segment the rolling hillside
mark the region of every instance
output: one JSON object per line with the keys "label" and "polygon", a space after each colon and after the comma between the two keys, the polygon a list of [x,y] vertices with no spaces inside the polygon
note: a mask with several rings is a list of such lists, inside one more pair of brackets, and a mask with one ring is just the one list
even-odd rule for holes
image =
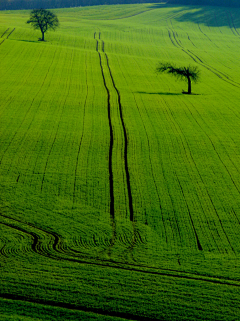
{"label": "rolling hillside", "polygon": [[[157,4],[140,4],[60,9],[54,10],[60,20],[60,28],[55,32],[46,33],[46,42],[39,42],[40,32],[31,29],[26,23],[30,11],[0,11],[0,209],[0,320],[187,320],[239,320],[240,254],[240,63],[238,56],[240,44],[240,11],[234,8],[174,6]],[[194,95],[182,95],[188,85],[164,74],[158,75],[155,71],[158,62],[169,62],[181,65],[197,65],[201,72],[201,81],[193,87]]]}

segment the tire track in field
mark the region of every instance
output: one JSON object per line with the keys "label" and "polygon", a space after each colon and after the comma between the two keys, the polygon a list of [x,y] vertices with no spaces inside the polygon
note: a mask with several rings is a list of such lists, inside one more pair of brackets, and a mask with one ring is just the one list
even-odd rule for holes
{"label": "tire track in field", "polygon": [[201,33],[214,45],[218,48],[220,48],[207,36],[208,35],[204,33],[201,28],[198,22],[198,27]]}
{"label": "tire track in field", "polygon": [[238,33],[234,25],[231,13],[228,12],[227,14],[227,18],[229,27],[232,32],[234,36],[238,36]]}
{"label": "tire track in field", "polygon": [[[107,66],[112,84],[115,91],[117,95],[118,106],[121,123],[121,126],[123,130],[124,138],[124,163],[126,179],[127,187],[128,200],[128,204],[130,215],[130,221],[134,221],[133,205],[131,187],[130,182],[130,178],[128,162],[128,137],[126,127],[123,116],[123,110],[122,106],[120,93],[116,86],[109,63],[109,59],[106,53],[104,51],[104,56],[106,60]],[[113,219],[115,214],[114,201],[113,178],[113,170],[112,166],[113,152],[113,146],[114,140],[113,125],[111,115],[110,90],[107,85],[106,80],[104,73],[102,61],[102,56],[98,49],[99,47],[99,41],[101,38],[101,32],[99,32],[99,40],[96,40],[97,44],[96,51],[98,52],[100,63],[101,71],[105,88],[107,92],[108,100],[108,113],[110,133],[110,138],[109,161],[109,166],[110,188],[110,197],[111,201],[110,208],[110,212]],[[104,45],[102,47],[104,50]]]}
{"label": "tire track in field", "polygon": [[[236,287],[240,287],[240,281],[229,278],[225,278],[212,276],[208,276],[195,273],[172,269],[150,267],[146,265],[133,264],[129,263],[126,264],[118,261],[108,260],[104,258],[96,258],[86,257],[86,254],[70,249],[66,249],[63,244],[63,240],[62,236],[55,232],[38,227],[36,225],[10,217],[1,213],[0,217],[2,220],[0,223],[26,235],[32,239],[31,248],[34,253],[43,257],[60,261],[65,261],[96,266],[101,266],[107,268],[114,268],[134,272],[162,276],[166,277],[184,279],[188,280],[205,282]],[[72,256],[73,252],[79,253],[77,257]]]}
{"label": "tire track in field", "polygon": [[110,67],[109,62],[109,60],[107,55],[105,52],[106,61],[107,59],[107,64],[112,82],[114,88],[117,94],[118,100],[118,104],[120,115],[121,122],[124,134],[124,157],[125,169],[127,184],[127,189],[129,202],[130,220],[130,221],[134,221],[133,205],[131,188],[130,179],[129,169],[128,162],[128,145],[129,145],[128,141],[128,137],[126,127],[123,116],[122,106],[120,93],[115,84]]}
{"label": "tire track in field", "polygon": [[[96,320],[99,319],[99,315],[103,317],[116,317],[119,319],[134,321],[156,321],[156,318],[147,317],[133,314],[129,313],[130,312],[111,311],[99,308],[89,307],[82,305],[73,304],[73,303],[60,302],[38,298],[32,298],[28,296],[6,293],[0,293],[0,298],[9,300],[26,302],[28,303],[32,303],[35,305],[40,305],[39,310],[42,306],[58,308],[88,313],[91,313],[91,320],[93,314],[96,314]],[[167,321],[167,319],[161,317],[161,321]]]}
{"label": "tire track in field", "polygon": [[6,35],[6,36],[0,44],[0,45],[4,43],[5,40],[9,38],[9,37],[15,30],[15,28],[14,28],[10,31],[8,35],[5,34],[7,34],[7,33],[9,29],[9,27],[1,36],[0,38],[4,38],[2,37],[5,36]]}
{"label": "tire track in field", "polygon": [[109,156],[109,173],[110,193],[110,215],[113,220],[115,215],[114,198],[113,177],[112,159],[113,157],[113,143],[114,139],[113,134],[113,126],[111,116],[110,94],[109,88],[107,86],[102,63],[102,58],[100,53],[98,50],[98,40],[96,40],[97,45],[96,46],[96,50],[99,56],[99,59],[102,76],[105,89],[106,89],[107,95],[108,116],[108,117],[110,133],[110,137]]}
{"label": "tire track in field", "polygon": [[[172,230],[173,239],[178,242],[180,240],[181,243],[183,241],[181,235],[179,227],[179,223],[177,219],[176,211],[174,206],[174,202],[170,192],[168,183],[167,182],[166,176],[164,171],[162,171],[162,174],[164,179],[166,183],[166,188],[171,202],[172,208],[174,214],[174,222],[171,221],[173,221],[170,217],[168,220],[170,225],[171,232]],[[151,117],[149,114],[149,110],[150,109],[146,108],[144,101],[142,100],[143,105],[146,113],[148,117],[152,127],[153,127],[156,134],[157,136],[157,132],[156,132],[152,122],[151,121]],[[136,105],[138,109],[138,105],[136,101],[135,95],[133,94]],[[141,67],[138,64],[137,60],[135,60],[135,61],[141,71]],[[127,82],[127,80],[122,71],[126,84]],[[159,142],[158,143],[158,149],[160,150],[161,148]],[[178,231],[177,232],[178,237],[175,235],[174,231]],[[163,164],[161,159],[161,166],[163,169]],[[160,197],[158,190],[156,190],[157,194]],[[154,179],[154,174],[152,171],[153,181]],[[143,122],[143,119],[141,115],[140,115],[141,118]],[[147,216],[145,211],[145,218]],[[150,153],[149,155],[149,159],[151,159],[150,157]],[[161,201],[160,203],[160,208],[161,206]],[[120,64],[119,67],[121,68]],[[140,114],[140,109],[139,112]],[[146,134],[148,137],[147,133]],[[167,234],[166,237],[167,239]],[[179,240],[178,238],[179,236]]]}
{"label": "tire track in field", "polygon": [[6,38],[7,40],[11,34],[15,31],[15,28],[13,28],[13,29],[8,35]]}
{"label": "tire track in field", "polygon": [[[230,19],[232,23],[234,30],[236,34],[234,34],[235,36],[240,37],[240,34],[237,29],[235,25],[233,17],[231,12],[228,14],[230,15]],[[229,25],[230,27],[232,31],[233,31],[231,26],[230,25],[229,23]]]}
{"label": "tire track in field", "polygon": [[9,29],[9,28],[5,30],[1,36],[1,38],[6,34]]}
{"label": "tire track in field", "polygon": [[38,255],[40,255],[49,258],[57,259],[57,257],[52,255],[51,253],[51,249],[57,250],[56,244],[60,243],[60,240],[62,238],[55,233],[53,233],[43,230],[45,229],[38,228],[32,224],[27,222],[23,222],[20,220],[9,217],[1,213],[0,216],[2,220],[0,224],[7,226],[15,230],[24,234],[29,237],[32,241],[30,247],[31,245],[31,250]]}
{"label": "tire track in field", "polygon": [[[240,83],[237,82],[231,79],[227,75],[213,67],[203,62],[198,56],[188,49],[185,49],[180,42],[181,41],[178,41],[176,33],[172,30],[167,29],[168,31],[169,37],[174,46],[180,49],[186,54],[196,63],[200,65],[208,70],[214,74],[219,78],[224,81],[232,85],[233,86],[240,88]],[[171,33],[172,31],[173,36],[172,38]],[[206,37],[208,37],[207,34]]]}
{"label": "tire track in field", "polygon": [[188,39],[192,44],[193,46],[197,48],[195,44],[194,44],[190,38],[189,34],[187,32]]}

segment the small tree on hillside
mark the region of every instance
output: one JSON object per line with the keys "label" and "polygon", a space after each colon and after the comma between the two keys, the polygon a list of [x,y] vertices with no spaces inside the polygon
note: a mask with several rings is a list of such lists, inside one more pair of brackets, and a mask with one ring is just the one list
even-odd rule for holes
{"label": "small tree on hillside", "polygon": [[44,9],[33,9],[30,14],[30,19],[26,22],[29,24],[31,24],[34,29],[40,29],[42,34],[42,38],[38,40],[44,41],[44,36],[45,32],[50,29],[54,30],[59,26],[59,22],[57,17],[55,14],[48,10]]}
{"label": "small tree on hillside", "polygon": [[200,76],[200,71],[197,66],[179,67],[178,68],[173,65],[169,63],[159,63],[159,64],[156,69],[156,72],[163,73],[161,72],[165,72],[174,76],[181,80],[187,80],[188,84],[188,92],[182,92],[185,93],[190,94],[192,93],[191,88],[191,83],[192,81],[196,83],[199,80]]}

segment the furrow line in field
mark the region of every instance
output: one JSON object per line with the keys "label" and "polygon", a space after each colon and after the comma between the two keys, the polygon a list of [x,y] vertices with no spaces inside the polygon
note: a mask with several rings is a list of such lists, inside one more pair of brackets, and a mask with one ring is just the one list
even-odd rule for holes
{"label": "furrow line in field", "polygon": [[8,34],[9,35],[5,38],[8,39],[10,35],[14,32],[15,28]]}
{"label": "furrow line in field", "polygon": [[[240,194],[240,191],[233,179],[232,176],[229,171],[227,167],[222,160],[219,154],[216,149],[212,140],[208,134],[206,132],[200,125],[197,121],[196,119],[196,121],[199,125],[199,126],[208,138],[214,150],[215,151],[218,158],[227,172],[229,176],[230,177],[232,182],[239,194]],[[234,166],[237,170],[238,172],[238,168],[234,165]],[[201,117],[200,114],[199,116]]]}
{"label": "furrow line in field", "polygon": [[[7,37],[3,39],[3,40],[0,44],[0,45],[3,44],[6,39],[8,39],[9,36],[14,32],[15,28],[14,29],[10,31],[10,32],[7,36]],[[5,34],[6,36],[6,34],[9,29],[9,27],[2,35],[0,38],[2,38]]]}
{"label": "furrow line in field", "polygon": [[134,219],[133,207],[132,196],[130,180],[129,168],[128,163],[128,139],[127,132],[123,116],[122,106],[120,93],[115,84],[115,82],[113,78],[112,72],[110,68],[109,61],[107,54],[105,52],[106,61],[107,59],[107,64],[112,82],[113,86],[116,91],[118,98],[118,103],[120,115],[121,122],[124,134],[124,153],[125,169],[127,184],[127,189],[129,202],[130,220],[131,221],[135,220]]}
{"label": "furrow line in field", "polygon": [[[1,165],[3,158],[10,145],[11,145],[17,135],[17,134],[19,130],[22,126],[24,122],[27,118],[27,116],[29,113],[31,109],[36,98],[40,92],[44,85],[46,79],[49,73],[51,67],[53,63],[56,54],[57,48],[54,53],[53,58],[45,76],[41,85],[39,89],[33,98],[28,109],[27,110],[23,118],[23,119],[18,127],[15,132],[12,138],[7,146],[3,152],[2,156],[0,160],[0,165]],[[40,104],[41,103],[39,103],[38,108]]]}
{"label": "furrow line in field", "polygon": [[[165,184],[169,198],[171,202],[172,212],[173,210],[174,216],[174,222],[172,222],[173,220],[172,220],[169,215],[169,221],[173,237],[177,244],[178,239],[179,239],[181,243],[183,241],[182,238],[180,231],[179,223],[177,218],[178,216],[176,212],[176,207],[175,209],[173,197],[170,191],[169,184],[168,184],[166,175],[164,170],[162,169],[164,168],[162,160],[161,161],[162,173]],[[149,120],[151,120],[148,109],[143,102],[143,105],[145,109],[145,111],[148,116]],[[161,148],[159,142],[158,141],[158,145],[159,151]],[[157,138],[157,132],[155,131],[155,134]],[[155,130],[155,129],[154,126],[152,126],[154,129]],[[177,236],[175,235],[176,233],[177,235]],[[176,232],[177,230],[177,234]]]}
{"label": "furrow line in field", "polygon": [[9,27],[6,31],[5,30],[1,36],[1,38],[6,34],[9,29]]}
{"label": "furrow line in field", "polygon": [[21,232],[31,237],[32,241],[31,247],[32,251],[39,255],[44,255],[42,256],[50,257],[50,254],[45,252],[42,247],[42,244],[41,244],[39,235],[31,231],[28,231],[26,228],[20,227],[15,224],[13,224],[5,222],[0,222],[0,224],[4,225],[13,229],[19,232]]}
{"label": "furrow line in field", "polygon": [[[162,214],[161,198],[160,197],[157,186],[156,180],[154,176],[154,172],[153,167],[152,160],[150,156],[150,144],[148,135],[146,127],[141,114],[140,111],[139,107],[137,103],[135,95],[133,95],[139,114],[141,118],[147,140],[148,148],[149,152],[148,157],[149,155],[149,160],[152,174],[153,180],[155,187],[155,189],[157,193],[159,203],[161,214]],[[164,216],[160,216],[162,217],[162,222],[164,229],[166,241],[167,244],[168,242],[168,241],[166,229],[165,223],[163,217]],[[147,221],[147,218],[146,219]]]}
{"label": "furrow line in field", "polygon": [[238,36],[238,34],[236,32],[235,28],[232,27],[231,22],[233,22],[231,19],[231,14],[227,13],[227,18],[229,27],[232,32],[234,36]]}
{"label": "furrow line in field", "polygon": [[[168,113],[169,120],[172,124],[173,127],[179,136],[180,143],[184,151],[184,152],[186,159],[184,162],[185,164],[186,160],[187,160],[190,165],[192,163],[189,161],[188,152],[184,143],[184,141],[185,139],[186,140],[184,135],[179,127],[178,123],[176,122],[170,106],[166,100],[165,102],[166,106],[168,106],[168,110],[167,115]],[[195,225],[194,225],[190,209],[182,186],[176,172],[174,170],[175,175],[173,176],[176,176],[178,184],[180,187],[181,193],[185,202],[185,205],[187,209],[188,216],[190,220],[190,224],[192,227],[191,231],[192,230],[194,231],[195,237],[197,244],[199,250],[203,250],[202,246],[197,235]],[[179,225],[177,219],[176,222],[178,229],[180,235]],[[191,159],[192,161],[192,156],[190,151]],[[182,138],[183,134],[184,139]],[[181,133],[181,135],[178,134]]]}
{"label": "furrow line in field", "polygon": [[[24,222],[20,220],[1,214],[0,213],[0,217],[8,221],[0,222],[0,223],[13,229],[21,232],[31,237],[32,239],[32,244],[30,245],[33,252],[44,257],[58,260],[62,258],[59,255],[62,242],[62,237],[54,232],[47,231],[41,228],[35,226],[35,225],[28,222]],[[51,252],[52,249],[59,254],[58,256],[54,255]]]}
{"label": "furrow line in field", "polygon": [[177,47],[177,46],[173,40],[171,34],[170,30],[168,29],[167,29],[169,37],[169,38],[174,46]]}
{"label": "furrow line in field", "polygon": [[217,20],[216,12],[214,12],[214,16],[216,25],[217,26],[220,33],[222,34],[222,30],[220,28],[219,24]]}
{"label": "furrow line in field", "polygon": [[230,13],[230,18],[234,29],[238,37],[240,36],[240,35],[235,25],[232,14],[230,11],[229,15]]}
{"label": "furrow line in field", "polygon": [[[205,63],[195,54],[191,51],[187,49],[184,48],[178,41],[174,31],[172,30],[173,35],[174,39],[176,42],[175,46],[181,48],[183,52],[187,54],[194,62],[200,65],[208,70],[213,73],[222,80],[234,86],[239,88],[240,87],[240,83],[236,82],[235,81],[230,79],[227,75],[220,71],[212,67]],[[173,39],[169,36],[173,44],[174,43]],[[170,36],[170,31],[169,30],[169,34]],[[226,79],[222,78],[225,77]]]}
{"label": "furrow line in field", "polygon": [[[29,303],[33,303],[41,306],[45,306],[59,308],[76,311],[88,313],[91,313],[91,317],[92,319],[92,314],[96,314],[96,320],[100,317],[98,316],[107,317],[116,317],[119,319],[134,321],[155,321],[156,319],[157,318],[146,317],[138,315],[135,315],[127,312],[111,311],[107,311],[103,309],[97,308],[86,307],[86,306],[62,302],[53,301],[39,298],[32,298],[28,296],[6,293],[0,293],[0,298],[5,299],[16,301],[21,301]],[[161,317],[161,321],[167,321],[167,320]]]}
{"label": "furrow line in field", "polygon": [[[240,192],[233,179],[232,176],[226,166],[223,162],[214,145],[210,137],[209,136],[199,123],[196,118],[192,115],[192,116],[195,120],[195,121],[204,133],[209,140],[215,152],[221,163],[224,167],[228,174],[232,182],[239,194],[240,194]],[[225,230],[224,229],[222,222],[217,211],[217,210],[214,205],[211,197],[209,194],[208,190],[206,188],[206,191],[208,195],[210,201],[221,226],[222,230],[225,235],[228,242],[233,252],[235,253],[235,251],[232,246],[228,236]],[[199,176],[205,187],[205,185],[199,172]],[[192,156],[191,156],[193,161],[194,161],[196,168],[197,168],[196,164]],[[188,109],[189,109],[186,104],[185,104]],[[191,111],[190,113],[192,114]],[[201,117],[200,114],[199,116]]]}
{"label": "furrow line in field", "polygon": [[192,41],[190,38],[190,36],[188,34],[187,32],[188,39],[192,44],[195,48],[196,46]]}
{"label": "furrow line in field", "polygon": [[[86,264],[100,266],[108,268],[113,268],[125,270],[133,272],[156,275],[167,277],[185,279],[195,281],[199,281],[212,283],[222,285],[240,287],[240,281],[229,278],[224,278],[212,276],[208,276],[195,273],[178,270],[161,268],[156,268],[145,265],[138,265],[129,263],[125,264],[121,262],[108,260],[101,258],[100,259],[96,258],[92,261],[89,257],[86,261],[86,255],[81,258],[62,256],[65,254],[62,237],[54,232],[46,231],[45,229],[37,227],[29,222],[25,222],[0,214],[7,222],[0,222],[3,224],[14,229],[30,236],[32,240],[31,249],[37,254],[47,258],[56,260],[73,262],[82,264]],[[55,255],[51,252],[51,248],[55,251],[57,255]],[[40,236],[43,232],[44,239]],[[47,239],[47,248],[46,245],[46,237]],[[27,229],[33,229],[33,231],[29,230]],[[75,252],[82,253],[77,251]]]}
{"label": "furrow line in field", "polygon": [[[112,158],[113,156],[113,127],[111,117],[111,113],[110,96],[110,92],[108,87],[107,86],[102,63],[102,58],[100,53],[98,50],[98,45],[97,47],[97,51],[99,56],[100,66],[101,71],[104,85],[105,88],[107,93],[108,116],[108,117],[110,133],[110,137],[109,156],[109,174],[110,194],[110,215],[113,219],[115,214],[114,211],[114,197],[113,178]],[[96,39],[97,43],[99,42]]]}
{"label": "furrow line in field", "polygon": [[[188,52],[196,57],[200,62],[200,64],[200,65],[204,67],[213,73],[221,79],[231,84],[236,87],[239,87],[240,83],[237,82],[233,80],[231,80],[229,76],[222,72],[211,66],[210,66],[202,61],[198,56],[191,51],[187,49]],[[196,61],[192,56],[191,58],[197,63],[199,63],[198,61]],[[226,78],[227,78],[227,80],[222,78],[222,76]],[[184,52],[188,54],[184,49],[183,50]],[[236,85],[232,84],[234,83],[238,85]]]}
{"label": "furrow line in field", "polygon": [[[70,89],[70,84],[68,84],[68,86],[67,93],[66,93],[62,109],[60,117],[56,131],[52,144],[48,153],[44,170],[43,175],[41,186],[41,191],[42,191],[45,178],[47,168],[50,157],[52,151],[56,140],[60,125],[64,109],[64,107],[66,103],[69,93]],[[72,58],[71,61],[70,70],[72,70],[72,66],[73,60]],[[73,56],[73,52],[72,50],[72,54]]]}
{"label": "furrow line in field", "polygon": [[179,40],[177,39],[178,35],[176,31],[176,36],[175,33],[174,29],[171,18],[169,21],[170,21],[171,27],[169,27],[168,23],[168,19],[167,22],[168,28],[169,28],[171,32],[172,30],[173,37],[176,42],[178,46],[182,47],[181,41],[179,38]]}
{"label": "furrow line in field", "polygon": [[[35,118],[37,114],[38,109],[39,110],[41,103],[39,103],[39,104],[36,111],[35,111],[34,115],[32,119],[29,123],[28,127],[27,127],[25,132],[21,139],[22,142],[19,145],[17,150],[16,153],[17,155],[17,153],[20,149],[24,143],[25,138],[31,127],[34,122]],[[10,171],[11,167],[10,165],[7,172],[8,173]],[[37,146],[38,142],[36,142],[35,147]],[[37,156],[36,161],[37,163],[38,158]],[[26,155],[25,156],[26,158]],[[31,184],[30,185],[31,187]]]}
{"label": "furrow line in field", "polygon": [[[183,241],[182,238],[180,231],[179,224],[177,217],[176,210],[174,205],[174,201],[170,191],[169,186],[165,172],[163,169],[164,168],[162,160],[162,158],[160,158],[161,162],[162,173],[165,184],[167,190],[167,194],[171,203],[171,210],[172,210],[174,214],[173,218],[175,218],[173,220],[171,216],[168,216],[168,219],[164,220],[164,218],[163,217],[164,224],[166,227],[165,222],[166,220],[167,221],[172,232],[173,239],[174,239],[176,243],[180,241],[181,242]],[[158,137],[158,133],[155,129],[155,127],[151,120],[152,116],[149,112],[149,108],[147,107],[146,106],[145,102],[142,97],[141,95],[140,97],[142,101],[142,104],[144,107],[145,112],[147,116],[147,119],[149,119],[151,125],[150,125],[153,129],[155,133],[155,137]],[[162,146],[157,139],[157,146],[156,150],[161,150]],[[139,68],[140,71],[142,67],[138,64],[138,60],[134,59]],[[143,123],[146,116],[144,115],[140,115],[141,118]],[[154,172],[153,170],[152,177],[153,175],[153,180],[157,179],[157,175],[154,179]],[[168,240],[169,245],[170,243],[169,239],[172,238],[166,235],[168,239]],[[160,197],[158,189],[156,190],[157,194]],[[122,71],[124,77],[127,84],[127,81],[124,75],[124,72]],[[166,211],[169,214],[170,209]],[[133,94],[135,101],[136,102],[136,98]],[[138,107],[138,104],[136,103],[137,107]],[[120,67],[121,69],[121,65],[119,65]],[[140,114],[140,110],[139,108],[139,112]],[[151,80],[150,83],[151,85]],[[149,156],[150,158],[150,153]],[[157,186],[157,181],[156,184]],[[167,226],[166,229],[167,231]]]}
{"label": "furrow line in field", "polygon": [[[178,126],[179,130],[183,136],[185,140],[181,139],[182,143],[185,153],[187,160],[188,158],[187,151],[186,152],[186,147],[184,146],[184,141],[187,146],[189,148],[187,149],[189,153],[191,160],[193,163],[198,174],[198,176],[204,186],[205,186],[204,182],[197,166],[193,156],[192,157],[191,149],[185,136],[182,130],[178,124]],[[217,241],[216,241],[213,232],[212,234],[212,229],[209,224],[209,219],[206,215],[201,203],[201,201],[198,196],[200,205],[205,216],[209,229],[210,232],[211,230],[212,239],[213,237],[216,246],[219,252],[221,252],[218,245]],[[210,201],[214,209],[214,212],[216,212],[216,209],[213,203],[214,202],[211,202],[211,198],[209,194],[207,189],[206,188],[206,192]],[[220,239],[220,235],[217,229],[215,222],[214,221],[214,225],[217,233]],[[193,120],[194,119],[196,119],[193,116],[192,114]],[[186,104],[184,103],[186,106],[188,108]],[[193,114],[191,112],[189,113]]]}
{"label": "furrow line in field", "polygon": [[179,185],[183,196],[183,198],[185,201],[185,202],[187,209],[190,219],[191,223],[195,236],[197,242],[198,250],[202,251],[203,249],[201,244],[199,240],[198,234],[197,233],[196,228],[194,224],[190,209],[189,208],[183,189],[176,172],[175,171],[175,175],[177,179]]}
{"label": "furrow line in field", "polygon": [[236,213],[234,209],[232,209],[232,211],[234,214],[236,218],[239,225],[240,225],[240,220]]}
{"label": "furrow line in field", "polygon": [[208,40],[212,43],[218,48],[220,48],[214,43],[213,42],[202,30],[199,24],[198,23],[198,27],[201,33],[207,38],[208,38]]}
{"label": "furrow line in field", "polygon": [[[224,229],[223,228],[222,223],[219,216],[216,208],[213,203],[211,196],[210,196],[208,191],[206,187],[206,191],[209,199],[211,203],[215,213],[221,226],[223,232],[226,236],[226,238],[228,242],[234,253],[235,253],[234,249],[232,248],[231,243],[230,243],[227,235]],[[198,169],[195,161],[192,155],[190,147],[187,141],[187,139],[185,139],[185,141],[188,147],[189,152],[191,159],[194,164],[199,176],[199,177],[203,184],[205,187],[205,185]],[[216,226],[215,222],[214,221],[214,225],[216,229],[217,235],[218,233],[219,238],[221,238]],[[193,115],[192,114],[193,119],[195,119],[196,123],[198,124],[201,129],[202,130],[203,130],[201,126],[199,124]],[[181,128],[180,128],[178,124],[178,128],[179,127],[181,133],[182,133],[184,137],[184,135]],[[219,251],[220,251],[216,241],[215,242],[216,244]],[[182,143],[185,151],[185,148],[183,142],[182,140]],[[186,104],[187,103],[184,103],[187,108],[189,109]],[[189,113],[193,114],[191,112]],[[206,135],[205,131],[204,132]],[[213,237],[215,240],[214,236]]]}
{"label": "furrow line in field", "polygon": [[[76,185],[77,175],[78,165],[80,154],[82,143],[83,138],[84,134],[85,126],[85,121],[86,105],[88,97],[88,86],[87,77],[86,79],[86,87],[87,91],[85,100],[83,110],[82,130],[82,133],[77,154],[76,164],[75,169],[74,186],[73,191],[73,202],[72,209],[73,207],[75,202],[76,194]],[[86,71],[87,69],[87,64],[86,66]]]}

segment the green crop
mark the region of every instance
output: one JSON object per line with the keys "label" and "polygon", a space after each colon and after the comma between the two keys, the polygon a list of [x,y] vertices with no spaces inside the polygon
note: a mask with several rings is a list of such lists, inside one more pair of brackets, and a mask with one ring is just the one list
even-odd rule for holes
{"label": "green crop", "polygon": [[[187,320],[240,320],[239,302],[240,272],[240,147],[239,143],[240,129],[240,62],[238,58],[240,43],[240,9],[139,4],[62,9],[53,10],[60,20],[60,29],[48,34],[45,43],[39,42],[39,31],[32,30],[26,23],[30,11],[12,11],[0,12],[0,265],[1,272],[0,291],[0,320]],[[176,65],[197,66],[201,73],[200,83],[193,85],[193,95],[183,95],[182,91],[187,85],[163,74],[156,74],[155,69],[159,62],[170,62]]]}

